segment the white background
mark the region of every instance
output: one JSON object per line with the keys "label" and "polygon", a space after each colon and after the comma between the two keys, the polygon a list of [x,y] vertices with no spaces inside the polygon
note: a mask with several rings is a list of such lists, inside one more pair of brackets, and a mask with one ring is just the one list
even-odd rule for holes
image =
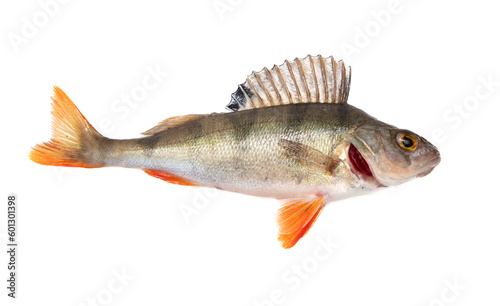
{"label": "white background", "polygon": [[[0,9],[0,67],[2,148],[0,226],[2,241],[0,256],[1,305],[95,305],[140,305],[500,305],[500,212],[498,196],[499,104],[499,84],[487,90],[480,79],[500,81],[499,8],[494,1],[272,1],[257,0],[153,1],[74,1],[50,6],[50,16],[41,8],[46,1],[2,2]],[[309,54],[342,58],[354,69],[349,103],[386,122],[412,130],[434,142],[442,153],[442,163],[428,176],[385,191],[329,204],[308,235],[290,250],[283,250],[277,240],[275,213],[279,206],[276,200],[168,184],[136,170],[116,168],[89,169],[48,167],[33,163],[28,157],[31,146],[50,139],[50,99],[53,84],[62,88],[96,128],[109,138],[134,138],[163,119],[181,114],[222,112],[232,93],[251,71]],[[18,300],[7,299],[6,222],[6,194],[17,193],[19,200]],[[121,96],[139,92],[149,69],[159,69],[169,75],[127,106]],[[321,249],[319,240],[335,242],[339,246],[330,254]],[[182,217],[181,208],[196,209],[197,215]],[[19,41],[35,17],[36,26]],[[304,271],[299,284],[296,267]],[[130,279],[120,281],[119,274],[124,272]]]}

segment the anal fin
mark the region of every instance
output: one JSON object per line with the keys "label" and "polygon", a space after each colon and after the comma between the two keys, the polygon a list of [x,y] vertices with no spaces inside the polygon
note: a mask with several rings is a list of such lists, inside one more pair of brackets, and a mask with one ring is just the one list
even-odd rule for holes
{"label": "anal fin", "polygon": [[325,206],[323,197],[311,200],[298,200],[285,203],[278,211],[277,220],[279,227],[279,235],[278,240],[282,243],[282,247],[286,249],[293,247],[309,230],[315,222],[318,217]]}
{"label": "anal fin", "polygon": [[175,184],[189,186],[197,186],[199,185],[195,183],[181,177],[172,174],[167,172],[156,170],[151,169],[148,169],[144,170],[145,173],[156,178],[158,178],[170,183]]}

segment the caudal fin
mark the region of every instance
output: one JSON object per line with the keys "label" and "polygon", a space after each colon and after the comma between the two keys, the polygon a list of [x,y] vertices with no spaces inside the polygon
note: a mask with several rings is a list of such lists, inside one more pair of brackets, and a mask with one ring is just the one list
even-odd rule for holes
{"label": "caudal fin", "polygon": [[52,110],[53,119],[52,124],[52,139],[48,142],[36,145],[29,154],[30,159],[39,164],[56,166],[75,167],[94,168],[103,166],[102,162],[97,161],[93,158],[94,152],[97,148],[97,143],[106,139],[101,135],[92,127],[65,93],[59,88],[55,86],[54,91]]}

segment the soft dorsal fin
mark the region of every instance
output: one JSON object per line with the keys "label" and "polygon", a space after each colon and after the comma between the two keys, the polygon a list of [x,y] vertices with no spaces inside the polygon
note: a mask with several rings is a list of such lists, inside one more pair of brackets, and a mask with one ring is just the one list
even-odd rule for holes
{"label": "soft dorsal fin", "polygon": [[175,127],[182,125],[189,122],[203,118],[210,115],[202,114],[189,114],[191,115],[186,115],[176,116],[169,118],[166,119],[159,123],[154,127],[142,133],[144,135],[149,136],[154,135],[169,129]]}
{"label": "soft dorsal fin", "polygon": [[245,82],[239,85],[237,90],[232,95],[231,101],[226,107],[234,111],[280,105],[299,103],[346,103],[348,98],[350,83],[351,71],[350,67],[345,67],[343,61],[335,61],[332,56],[325,58],[320,55],[313,57],[309,55],[301,60],[297,58],[291,62],[287,60],[280,66],[275,66],[271,69],[265,68],[259,72],[254,72],[248,76]]}

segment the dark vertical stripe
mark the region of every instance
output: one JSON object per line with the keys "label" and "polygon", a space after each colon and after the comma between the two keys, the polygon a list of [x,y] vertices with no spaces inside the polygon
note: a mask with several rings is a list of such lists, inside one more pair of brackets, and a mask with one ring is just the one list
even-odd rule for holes
{"label": "dark vertical stripe", "polygon": [[190,135],[190,138],[194,138],[197,142],[203,136],[205,128],[205,122],[207,122],[209,117],[203,119],[197,120],[189,123],[189,125],[185,127],[188,129],[188,133],[186,133]]}
{"label": "dark vertical stripe", "polygon": [[288,107],[284,113],[284,123],[286,127],[287,132],[295,131],[300,131],[303,124],[307,122],[307,119],[312,108],[310,103],[305,104],[296,104],[290,105],[289,109]]}
{"label": "dark vertical stripe", "polygon": [[339,127],[347,127],[348,125],[349,112],[349,108],[348,104],[344,104],[338,104],[337,110],[338,108]]}
{"label": "dark vertical stripe", "polygon": [[256,132],[256,124],[259,120],[259,115],[261,117],[263,108],[249,110],[241,113],[236,113],[229,117],[232,127],[235,140],[239,148],[240,154],[244,154],[244,151],[248,150],[247,146],[248,142],[247,139],[252,133]]}
{"label": "dark vertical stripe", "polygon": [[142,148],[143,154],[147,157],[152,157],[157,147],[160,140],[160,135],[153,135],[148,137],[137,139],[137,141],[136,145]]}
{"label": "dark vertical stripe", "polygon": [[350,115],[350,106],[344,103],[342,104],[332,104],[335,106],[331,109],[334,111],[333,118],[335,118],[335,123],[332,129],[331,138],[335,140],[332,144],[332,146],[330,149],[330,153],[333,153],[342,140],[345,136],[345,131],[349,129],[351,121],[349,117]]}

